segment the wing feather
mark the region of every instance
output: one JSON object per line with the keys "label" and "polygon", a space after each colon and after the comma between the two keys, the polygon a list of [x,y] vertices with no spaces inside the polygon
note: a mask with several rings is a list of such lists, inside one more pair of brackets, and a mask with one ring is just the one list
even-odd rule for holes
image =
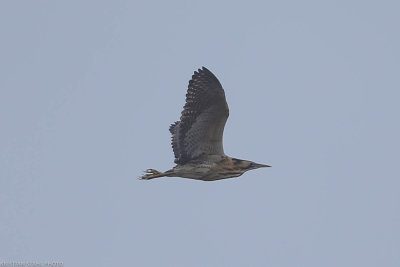
{"label": "wing feather", "polygon": [[223,146],[223,133],[225,124],[229,115],[229,109],[226,100],[224,91],[218,79],[207,68],[203,67],[196,71],[189,82],[186,98],[186,102],[179,121],[171,125],[170,130],[172,137],[172,145],[175,157],[175,162],[182,164],[203,155],[224,155]]}

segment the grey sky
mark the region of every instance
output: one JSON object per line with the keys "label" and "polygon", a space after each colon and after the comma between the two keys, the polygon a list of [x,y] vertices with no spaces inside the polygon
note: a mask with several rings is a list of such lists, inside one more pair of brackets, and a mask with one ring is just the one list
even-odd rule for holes
{"label": "grey sky", "polygon": [[[90,4],[79,1],[1,1],[0,6],[0,123],[0,262],[63,262],[65,266],[333,266],[400,266],[400,188],[399,157],[400,72],[399,1],[147,1],[97,1]],[[178,119],[184,103],[187,84],[194,70],[204,65],[215,73],[224,87],[230,110],[230,117],[225,128],[224,147],[228,155],[274,166],[249,172],[239,178],[210,182],[171,178],[141,181],[136,178],[147,168],[165,170],[173,166],[173,154],[170,145],[169,124]]]}

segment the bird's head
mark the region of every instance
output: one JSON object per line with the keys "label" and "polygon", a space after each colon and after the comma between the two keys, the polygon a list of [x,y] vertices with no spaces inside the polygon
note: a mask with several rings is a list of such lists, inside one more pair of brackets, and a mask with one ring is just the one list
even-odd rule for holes
{"label": "bird's head", "polygon": [[237,158],[232,158],[232,160],[234,167],[238,169],[243,171],[243,173],[250,170],[266,167],[271,167],[271,166],[263,164],[259,164],[251,161],[236,159]]}

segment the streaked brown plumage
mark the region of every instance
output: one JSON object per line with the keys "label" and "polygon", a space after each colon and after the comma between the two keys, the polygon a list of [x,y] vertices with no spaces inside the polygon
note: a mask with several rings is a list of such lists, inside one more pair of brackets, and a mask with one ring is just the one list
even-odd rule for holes
{"label": "streaked brown plumage", "polygon": [[219,81],[207,68],[204,67],[196,71],[189,82],[188,89],[186,96],[186,103],[182,112],[180,120],[170,126],[170,131],[172,135],[172,144],[176,166],[170,170],[163,172],[159,172],[153,169],[148,169],[141,179],[147,180],[164,176],[173,177],[180,177],[207,181],[211,181],[240,176],[246,171],[258,168],[270,166],[249,161],[232,158],[224,154],[223,145],[223,133],[225,124],[229,115],[229,109],[225,97],[224,91]]}

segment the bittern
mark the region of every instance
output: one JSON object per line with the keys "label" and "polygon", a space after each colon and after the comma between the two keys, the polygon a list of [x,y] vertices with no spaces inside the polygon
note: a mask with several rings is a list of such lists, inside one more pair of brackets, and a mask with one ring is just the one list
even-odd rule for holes
{"label": "bittern", "polygon": [[189,83],[186,98],[186,102],[182,111],[180,121],[175,122],[170,126],[169,130],[172,135],[172,146],[175,158],[176,166],[169,170],[164,172],[160,172],[153,169],[148,169],[141,179],[147,180],[160,177],[178,177],[194,179],[206,181],[211,181],[240,176],[247,171],[259,168],[270,166],[230,157],[224,154],[223,145],[223,133],[226,122],[229,115],[229,109],[226,100],[224,90],[219,81],[213,73],[206,68],[196,70]]}

